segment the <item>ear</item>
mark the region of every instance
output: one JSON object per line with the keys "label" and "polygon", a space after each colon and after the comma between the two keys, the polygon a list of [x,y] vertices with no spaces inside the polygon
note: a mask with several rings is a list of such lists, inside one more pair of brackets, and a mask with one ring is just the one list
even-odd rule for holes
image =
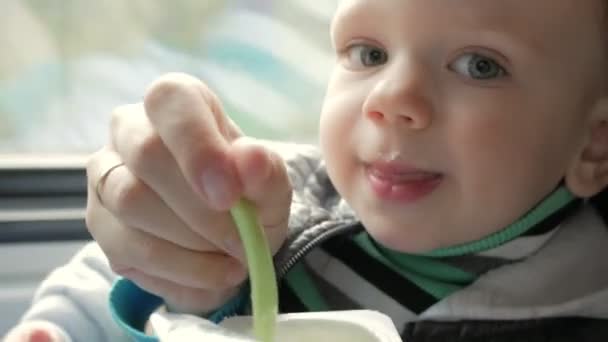
{"label": "ear", "polygon": [[591,113],[587,127],[585,143],[581,151],[576,157],[567,171],[565,179],[567,187],[575,195],[582,198],[588,198],[598,193],[608,185],[608,97],[600,100]]}

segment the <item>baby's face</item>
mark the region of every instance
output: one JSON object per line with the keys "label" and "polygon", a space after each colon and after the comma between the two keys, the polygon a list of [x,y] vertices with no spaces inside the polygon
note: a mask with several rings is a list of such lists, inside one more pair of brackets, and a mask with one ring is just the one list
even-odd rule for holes
{"label": "baby's face", "polygon": [[332,34],[337,60],[329,85],[321,119],[321,144],[327,163],[328,172],[336,188],[356,212],[372,236],[389,247],[406,252],[419,252],[479,239],[514,222],[556,187],[585,143],[589,113],[597,102],[605,68],[602,0],[498,0],[342,0],[334,20]]}

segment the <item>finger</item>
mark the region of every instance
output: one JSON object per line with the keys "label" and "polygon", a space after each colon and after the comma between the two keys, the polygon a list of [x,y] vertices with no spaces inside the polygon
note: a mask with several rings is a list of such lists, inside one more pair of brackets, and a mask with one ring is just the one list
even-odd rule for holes
{"label": "finger", "polygon": [[170,74],[156,81],[146,94],[144,104],[148,117],[158,132],[162,140],[175,158],[183,174],[191,187],[201,194],[208,205],[218,210],[227,210],[239,196],[240,186],[233,163],[228,155],[229,141],[240,134],[231,121],[226,119],[216,96],[199,80],[183,74]]}
{"label": "finger", "polygon": [[[160,239],[150,234],[121,224],[111,213],[101,206],[95,204],[87,207],[86,223],[89,230],[112,264],[119,265],[126,270],[130,268],[140,269],[153,276],[169,279],[185,286],[204,289],[219,289],[235,285],[235,279],[244,279],[246,272],[241,262],[224,254],[212,252],[199,252],[183,248],[168,241]],[[89,201],[95,201],[94,195],[89,195]]]}
{"label": "finger", "polygon": [[198,251],[217,251],[217,247],[213,245],[200,235],[191,230],[162,200],[153,190],[136,177],[125,167],[115,169],[106,176],[103,186],[99,188],[99,196],[102,200],[104,207],[108,210],[125,225],[141,230],[158,238],[166,240],[182,247]]}
{"label": "finger", "polygon": [[116,153],[112,153],[108,148],[104,147],[90,156],[87,162],[86,168],[87,184],[89,194],[95,194],[97,199],[103,190],[106,181],[110,173],[117,170],[116,166],[123,164],[120,158]]}
{"label": "finger", "polygon": [[67,341],[61,329],[51,322],[43,321],[28,321],[20,324],[14,328],[6,335],[2,341],[9,342],[60,342]]}
{"label": "finger", "polygon": [[230,218],[226,213],[217,211],[209,208],[195,191],[187,182],[176,162],[145,114],[142,106],[131,105],[118,108],[113,112],[112,129],[112,137],[113,145],[124,162],[133,173],[152,189],[173,212],[191,229],[219,248],[236,257],[240,257],[240,253],[238,241],[238,235]]}
{"label": "finger", "polygon": [[128,229],[126,233],[130,250],[125,254],[132,266],[138,269],[145,270],[147,274],[165,279],[169,279],[185,286],[203,289],[216,290],[236,285],[245,279],[246,272],[241,262],[224,254],[209,252],[197,252],[181,248],[167,241],[158,239],[152,236],[136,230]]}
{"label": "finger", "polygon": [[225,299],[233,295],[238,291],[237,287],[231,287],[223,290],[213,291],[183,286],[172,281],[149,275],[139,270],[132,270],[122,275],[129,279],[142,288],[149,292],[161,297],[172,311],[189,314],[200,314],[214,309],[222,305]]}
{"label": "finger", "polygon": [[32,331],[31,331],[27,339],[27,341],[32,342],[52,342],[56,341],[56,340],[51,333],[45,330],[41,329],[36,329]]}
{"label": "finger", "polygon": [[268,239],[273,250],[277,249],[283,241],[286,234],[292,195],[292,189],[285,165],[279,155],[263,145],[261,141],[245,137],[236,140],[232,147],[232,151],[240,178],[242,181],[245,197],[250,200],[259,208],[258,213],[261,225],[265,228]]}

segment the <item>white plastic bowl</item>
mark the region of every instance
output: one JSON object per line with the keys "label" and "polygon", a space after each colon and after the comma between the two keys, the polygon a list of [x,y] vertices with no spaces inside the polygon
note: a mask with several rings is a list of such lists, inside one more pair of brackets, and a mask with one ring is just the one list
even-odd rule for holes
{"label": "white plastic bowl", "polygon": [[[400,342],[401,339],[390,318],[378,312],[363,310],[341,311],[308,313],[286,314],[278,316],[275,342],[320,342],[324,341],[339,342]],[[252,321],[250,316],[228,318],[218,326],[198,317],[186,315],[164,314],[155,314],[152,319],[152,323],[161,340],[169,342],[184,341],[228,342],[235,341],[253,341],[252,335]]]}

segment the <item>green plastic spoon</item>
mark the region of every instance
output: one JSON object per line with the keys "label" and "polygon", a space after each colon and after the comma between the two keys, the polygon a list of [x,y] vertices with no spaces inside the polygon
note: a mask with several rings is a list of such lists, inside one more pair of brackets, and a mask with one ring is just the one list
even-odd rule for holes
{"label": "green plastic spoon", "polygon": [[262,342],[273,342],[275,333],[275,326],[278,307],[278,293],[275,272],[271,252],[263,230],[259,223],[254,207],[248,200],[242,199],[231,208],[231,214],[239,232],[240,237],[243,243],[249,271],[253,317],[253,327],[255,338]]}

